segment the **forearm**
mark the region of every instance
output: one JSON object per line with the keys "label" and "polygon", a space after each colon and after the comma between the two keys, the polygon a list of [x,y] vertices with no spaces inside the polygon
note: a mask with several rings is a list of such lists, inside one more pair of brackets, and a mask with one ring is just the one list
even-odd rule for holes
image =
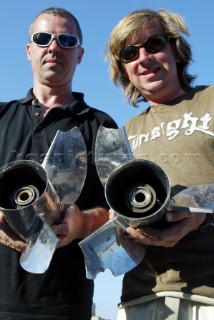
{"label": "forearm", "polygon": [[97,208],[82,211],[75,205],[71,205],[66,211],[65,216],[61,224],[56,225],[52,226],[53,230],[58,237],[59,241],[58,247],[63,247],[71,242],[76,239],[82,239],[88,236],[105,223],[109,220],[109,212],[104,209],[99,207]]}
{"label": "forearm", "polygon": [[80,216],[79,222],[78,233],[76,236],[77,238],[82,239],[88,236],[100,227],[109,220],[109,212],[103,208],[100,207],[87,210],[81,211]]}

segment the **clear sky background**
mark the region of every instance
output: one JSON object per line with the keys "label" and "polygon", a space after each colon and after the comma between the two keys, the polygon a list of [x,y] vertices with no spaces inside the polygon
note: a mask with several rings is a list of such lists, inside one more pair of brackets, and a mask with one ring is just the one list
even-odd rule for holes
{"label": "clear sky background", "polygon": [[[112,29],[124,16],[134,10],[142,8],[158,9],[162,8],[182,14],[187,22],[190,34],[188,40],[192,45],[194,61],[189,70],[193,74],[198,75],[194,85],[207,84],[213,84],[214,58],[214,2],[210,0],[197,1],[193,0],[111,0],[105,1],[99,0],[7,0],[1,1],[0,10],[1,45],[0,54],[1,67],[0,86],[0,102],[24,97],[32,84],[31,64],[26,57],[25,47],[28,40],[28,30],[30,24],[37,13],[50,6],[60,6],[72,12],[79,20],[83,33],[83,46],[85,50],[85,54],[81,63],[77,68],[72,90],[84,92],[86,102],[93,107],[98,108],[110,114],[116,121],[121,128],[128,119],[141,112],[145,106],[135,109],[123,101],[123,95],[120,88],[114,86],[109,77],[108,63],[104,61],[104,47]],[[116,320],[117,307],[120,297],[122,276],[114,277],[109,270],[98,275],[95,281],[95,299],[97,315],[107,319]]]}

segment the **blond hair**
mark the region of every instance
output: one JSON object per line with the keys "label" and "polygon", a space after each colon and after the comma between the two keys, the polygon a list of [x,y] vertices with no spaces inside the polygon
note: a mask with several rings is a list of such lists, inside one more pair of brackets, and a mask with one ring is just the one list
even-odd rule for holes
{"label": "blond hair", "polygon": [[135,35],[139,28],[146,26],[151,21],[155,21],[162,28],[163,32],[169,39],[175,56],[177,61],[177,67],[178,77],[182,88],[186,91],[190,89],[192,81],[196,78],[188,73],[187,69],[192,59],[192,53],[190,45],[184,38],[182,34],[188,35],[188,30],[184,18],[180,15],[165,10],[151,11],[153,10],[141,9],[143,10],[138,10],[131,13],[122,19],[115,27],[111,33],[106,45],[105,52],[106,53],[105,58],[109,63],[110,76],[115,85],[120,85],[124,93],[124,98],[128,100],[131,105],[136,106],[136,103],[141,100],[146,101],[138,89],[130,82],[122,62],[119,55],[121,50],[126,44],[128,39]]}

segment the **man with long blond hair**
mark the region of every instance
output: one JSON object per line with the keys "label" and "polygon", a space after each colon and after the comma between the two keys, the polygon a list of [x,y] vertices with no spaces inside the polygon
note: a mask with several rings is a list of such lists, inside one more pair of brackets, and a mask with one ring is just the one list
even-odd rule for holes
{"label": "man with long blond hair", "polygon": [[[131,120],[125,125],[133,152],[136,158],[143,158],[158,163],[165,171],[170,179],[172,195],[177,194],[181,190],[195,185],[206,184],[214,184],[214,150],[213,146],[214,128],[214,86],[199,86],[193,87],[192,83],[195,77],[188,73],[188,67],[192,59],[191,47],[185,38],[188,34],[186,23],[182,16],[165,10],[156,11],[147,9],[143,9],[132,12],[121,20],[114,28],[107,43],[106,52],[106,57],[109,61],[111,76],[114,83],[120,85],[124,91],[124,95],[133,106],[147,101],[149,107]],[[119,307],[118,320],[136,320],[140,319],[149,320],[177,319],[182,320],[212,320],[214,312],[214,241],[213,215],[203,212],[172,212],[165,213],[166,224],[163,229],[148,226],[135,229],[128,226],[127,231],[132,240],[147,246],[145,257],[142,262],[124,276],[121,303]]]}

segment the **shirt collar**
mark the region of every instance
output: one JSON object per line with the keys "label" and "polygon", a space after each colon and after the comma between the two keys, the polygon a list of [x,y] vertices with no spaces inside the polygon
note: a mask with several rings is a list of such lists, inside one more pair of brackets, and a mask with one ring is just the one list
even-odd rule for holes
{"label": "shirt collar", "polygon": [[[79,115],[87,113],[89,111],[89,107],[86,103],[84,99],[84,94],[79,92],[73,92],[73,97],[74,95],[75,101],[72,103],[67,105],[61,106],[59,107],[62,109],[68,109],[73,113],[77,115]],[[25,98],[21,99],[21,103],[26,104],[30,102],[36,98],[34,94],[33,93],[33,89],[31,88],[28,92]]]}

